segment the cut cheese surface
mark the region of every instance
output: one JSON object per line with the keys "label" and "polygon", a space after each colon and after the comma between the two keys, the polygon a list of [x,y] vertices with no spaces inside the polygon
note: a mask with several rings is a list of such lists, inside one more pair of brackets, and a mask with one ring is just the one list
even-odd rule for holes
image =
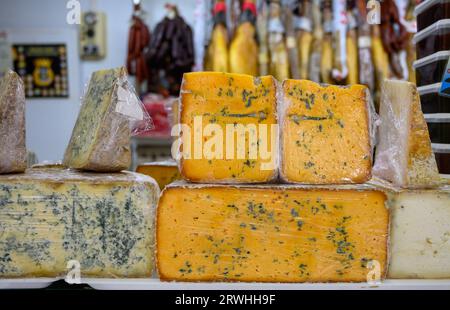
{"label": "cut cheese surface", "polygon": [[159,186],[161,190],[167,185],[177,180],[181,180],[181,176],[179,172],[178,167],[175,162],[170,162],[159,162],[147,163],[137,166],[136,172],[150,176],[155,179]]}
{"label": "cut cheese surface", "polygon": [[381,122],[379,128],[379,135],[373,171],[375,176],[379,177],[391,182],[398,187],[437,187],[441,182],[435,158],[432,149],[427,125],[421,110],[420,98],[415,85],[406,81],[385,80],[383,84],[380,111]]}
{"label": "cut cheese surface", "polygon": [[371,131],[371,104],[366,86],[354,85],[347,87],[334,86],[330,85],[322,86],[314,82],[305,80],[285,80],[283,84],[283,105],[281,118],[281,176],[285,181],[297,183],[316,184],[364,183],[371,177],[372,154]]}
{"label": "cut cheese surface", "polygon": [[412,278],[419,279],[429,279],[450,278],[450,186],[434,190],[409,190],[396,194],[391,207],[392,220],[390,234],[390,261],[388,277],[398,279]]}
{"label": "cut cheese surface", "polygon": [[129,120],[125,115],[117,112],[118,105],[119,101],[118,96],[118,91],[121,82],[125,81],[127,77],[126,69],[123,67],[114,69],[97,71],[93,73],[85,96],[68,146],[65,153],[63,164],[71,168],[94,171],[105,172],[117,172],[128,168],[131,163],[130,136],[131,136]]}
{"label": "cut cheese surface", "polygon": [[[190,134],[183,130],[183,136],[188,142],[190,137],[191,145],[189,149],[190,157],[182,156],[181,161],[181,173],[184,178],[193,182],[244,183],[253,182],[258,183],[270,181],[277,176],[277,166],[276,127],[271,125],[277,124],[276,91],[276,82],[272,76],[266,76],[258,78],[247,75],[212,72],[185,73],[181,91],[180,122],[190,128]],[[201,125],[196,128],[195,123],[196,118],[201,117]],[[215,146],[222,146],[222,152],[212,145],[214,141],[220,141]],[[182,148],[184,153],[188,152],[187,144],[183,142]],[[213,136],[224,139],[218,140],[212,140]],[[227,126],[231,135],[227,137]],[[217,131],[208,131],[208,127]],[[231,150],[227,152],[227,144]],[[242,148],[242,153],[237,149]],[[202,133],[202,137],[196,138]]]}
{"label": "cut cheese surface", "polygon": [[379,261],[379,277],[383,279],[386,263],[388,224],[388,212],[385,206],[386,195],[378,190],[349,187],[342,189],[329,189],[317,187],[305,187],[276,185],[270,186],[241,185],[231,186],[180,184],[173,183],[164,190],[159,202],[157,214],[157,262],[160,278],[164,280],[191,281],[237,281],[260,282],[333,282],[366,281],[369,270],[367,266],[369,261]]}
{"label": "cut cheese surface", "polygon": [[158,198],[159,190],[155,181],[147,176],[131,173],[100,174],[96,173],[81,173],[60,169],[28,169],[25,174],[0,176],[0,278],[47,277],[61,277],[67,275],[67,263],[72,260],[80,262],[81,276],[98,277],[150,277],[154,269],[154,210]]}
{"label": "cut cheese surface", "polygon": [[25,138],[25,94],[22,80],[14,71],[8,71],[0,80],[0,174],[9,173],[14,173],[23,172],[27,166],[27,156]]}

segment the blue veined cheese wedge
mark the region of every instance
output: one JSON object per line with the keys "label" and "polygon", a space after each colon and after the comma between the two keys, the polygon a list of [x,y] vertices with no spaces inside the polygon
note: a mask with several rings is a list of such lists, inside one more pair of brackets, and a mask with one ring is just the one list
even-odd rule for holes
{"label": "blue veined cheese wedge", "polygon": [[411,278],[420,279],[429,279],[450,278],[450,186],[445,185],[435,189],[420,189],[401,190],[394,195],[390,204],[391,215],[390,246],[390,260],[388,277],[399,279]]}
{"label": "blue veined cheese wedge", "polygon": [[65,153],[63,164],[71,168],[102,172],[117,172],[128,168],[131,163],[131,159],[130,140],[131,132],[129,124],[129,120],[125,115],[116,112],[118,101],[118,87],[120,87],[120,82],[125,81],[127,77],[127,73],[124,67],[97,71],[93,73],[74,128],[72,134],[70,141]]}
{"label": "blue veined cheese wedge", "polygon": [[72,259],[80,262],[80,271],[82,277],[125,278],[151,277],[154,270],[154,212],[159,193],[158,184],[151,178],[144,175],[128,172],[110,174],[98,173],[82,173],[69,170],[50,169],[28,169],[25,174],[7,175],[0,176],[0,278],[47,277],[63,277],[68,273],[67,265]]}
{"label": "blue veined cheese wedge", "polygon": [[25,171],[27,164],[27,157],[25,139],[25,97],[23,83],[20,77],[14,71],[8,71],[0,81],[0,146],[0,174],[9,173],[17,173]]}

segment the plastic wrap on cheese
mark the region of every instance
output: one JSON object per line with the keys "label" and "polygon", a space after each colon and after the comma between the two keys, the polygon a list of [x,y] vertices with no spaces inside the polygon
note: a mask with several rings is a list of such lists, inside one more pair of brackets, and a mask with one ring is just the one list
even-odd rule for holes
{"label": "plastic wrap on cheese", "polygon": [[280,175],[283,180],[290,183],[321,184],[363,183],[370,179],[371,175],[373,149],[375,144],[375,137],[377,118],[369,92],[366,86],[360,85],[342,86],[322,85],[306,80],[284,80],[279,100],[280,130],[281,135],[280,142]]}
{"label": "plastic wrap on cheese", "polygon": [[154,211],[159,193],[158,185],[151,177],[129,172],[107,174],[103,173],[85,173],[57,168],[28,169],[24,174],[6,175],[0,176],[0,278],[53,277],[66,277],[73,266],[68,263],[78,262],[81,277],[123,278],[150,277],[154,271]]}
{"label": "plastic wrap on cheese", "polygon": [[63,164],[71,168],[91,171],[106,172],[117,172],[128,168],[131,163],[130,136],[152,129],[152,121],[132,87],[127,78],[127,73],[124,67],[114,69],[97,71],[92,74],[70,141],[65,153]]}
{"label": "plastic wrap on cheese", "polygon": [[197,72],[184,74],[180,96],[179,115],[180,126],[179,131],[180,136],[175,147],[180,146],[180,151],[177,157],[181,174],[185,179],[194,182],[219,183],[262,183],[274,180],[277,176],[278,164],[277,144],[278,140],[277,113],[276,95],[277,91],[277,81],[271,76],[255,77],[248,75],[217,72]]}
{"label": "plastic wrap on cheese", "polygon": [[179,183],[175,182],[166,187],[160,198],[157,210],[157,265],[160,279],[170,281],[232,281],[255,282],[363,282],[383,279],[387,268],[387,253],[389,214],[386,204],[387,196],[383,191],[368,185],[315,186],[297,185],[214,185]]}
{"label": "plastic wrap on cheese", "polygon": [[25,94],[22,80],[14,71],[8,71],[0,81],[0,174],[11,173],[16,173],[23,172],[27,166],[27,155],[25,139]]}
{"label": "plastic wrap on cheese", "polygon": [[385,80],[382,87],[380,110],[380,121],[378,143],[375,156],[375,163],[373,169],[374,175],[390,182],[397,186],[408,188],[422,188],[435,187],[442,183],[432,149],[427,124],[421,110],[420,98],[415,85],[406,81]]}

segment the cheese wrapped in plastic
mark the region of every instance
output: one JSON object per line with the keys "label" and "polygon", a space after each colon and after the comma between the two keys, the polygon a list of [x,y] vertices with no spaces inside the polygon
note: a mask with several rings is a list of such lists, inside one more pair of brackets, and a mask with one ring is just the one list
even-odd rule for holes
{"label": "cheese wrapped in plastic", "polygon": [[241,74],[233,74],[217,72],[197,72],[184,74],[183,82],[180,96],[180,107],[181,151],[178,157],[181,175],[187,180],[194,182],[221,183],[261,183],[270,181],[276,178],[278,165],[277,146],[277,104],[276,100],[277,86],[276,80],[271,76],[257,77]]}
{"label": "cheese wrapped in plastic", "polygon": [[283,83],[280,109],[281,155],[280,176],[285,181],[295,183],[318,184],[364,183],[371,178],[372,158],[372,153],[374,145],[376,115],[368,88],[362,85],[341,86],[327,85],[322,85],[306,80],[285,80]]}
{"label": "cheese wrapped in plastic", "polygon": [[387,197],[383,191],[364,185],[343,185],[334,187],[289,185],[216,185],[176,183],[167,186],[161,195],[157,210],[157,260],[159,276],[162,280],[191,281],[295,282],[361,282],[384,279],[386,268],[389,215],[385,204]]}
{"label": "cheese wrapped in plastic", "polygon": [[393,80],[385,80],[382,89],[380,109],[380,120],[378,142],[373,170],[374,175],[390,182],[397,186],[408,188],[419,188],[434,187],[442,183],[432,149],[427,124],[421,110],[420,98],[415,85],[409,82]]}
{"label": "cheese wrapped in plastic", "polygon": [[58,168],[27,169],[26,174],[4,175],[0,176],[0,278],[49,277],[65,277],[69,270],[67,266],[70,261],[79,262],[81,277],[127,278],[150,277],[154,270],[154,211],[159,194],[158,185],[151,177],[129,172],[108,174],[75,172]]}
{"label": "cheese wrapped in plastic", "polygon": [[97,71],[92,74],[70,141],[65,153],[63,164],[68,167],[83,170],[103,172],[117,172],[128,168],[131,163],[130,136],[152,129],[152,121],[127,79],[127,73],[124,67],[114,69]]}
{"label": "cheese wrapped in plastic", "polygon": [[11,173],[17,173],[25,171],[27,164],[27,155],[25,137],[25,94],[22,80],[14,71],[8,71],[0,81],[0,174]]}

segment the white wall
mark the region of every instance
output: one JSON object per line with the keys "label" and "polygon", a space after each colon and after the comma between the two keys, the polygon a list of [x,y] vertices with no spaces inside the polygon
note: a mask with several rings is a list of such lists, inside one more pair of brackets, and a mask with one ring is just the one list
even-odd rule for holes
{"label": "white wall", "polygon": [[[36,42],[52,42],[63,35],[67,37],[68,45],[70,96],[69,100],[53,99],[33,99],[27,100],[27,147],[36,152],[40,161],[47,160],[61,160],[77,115],[80,102],[79,98],[91,73],[96,70],[124,65],[126,56],[128,32],[132,10],[132,0],[80,0],[82,11],[96,9],[107,14],[107,57],[100,61],[80,61],[77,48],[78,42],[76,38],[77,26],[66,24],[66,0],[0,0],[0,29],[8,29],[11,33],[11,41],[26,43],[24,40],[32,39]],[[194,19],[194,6],[195,0],[142,0],[143,9],[147,12],[146,21],[151,29],[165,16],[164,4],[168,2],[178,5],[180,13],[191,26]]]}

